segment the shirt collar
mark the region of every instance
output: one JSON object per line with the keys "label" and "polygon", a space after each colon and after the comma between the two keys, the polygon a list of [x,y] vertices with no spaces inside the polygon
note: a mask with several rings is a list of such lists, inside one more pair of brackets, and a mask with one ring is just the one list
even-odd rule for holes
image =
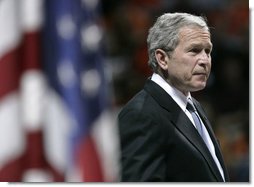
{"label": "shirt collar", "polygon": [[188,97],[189,98],[191,99],[191,95],[189,91],[188,93],[188,96],[186,96],[180,91],[166,82],[159,74],[153,73],[151,80],[158,84],[161,87],[167,92],[180,107],[184,112],[186,111],[187,101]]}

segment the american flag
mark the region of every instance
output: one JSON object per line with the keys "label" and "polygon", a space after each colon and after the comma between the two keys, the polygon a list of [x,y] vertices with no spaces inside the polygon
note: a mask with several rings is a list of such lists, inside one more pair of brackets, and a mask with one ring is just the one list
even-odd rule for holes
{"label": "american flag", "polygon": [[103,29],[101,25],[100,4],[99,0],[1,0],[0,5],[0,181],[30,181],[37,182],[66,181],[79,182],[86,181],[91,182],[118,181],[118,144],[117,131],[115,124],[114,116],[110,111],[109,94],[105,72],[103,53]]}

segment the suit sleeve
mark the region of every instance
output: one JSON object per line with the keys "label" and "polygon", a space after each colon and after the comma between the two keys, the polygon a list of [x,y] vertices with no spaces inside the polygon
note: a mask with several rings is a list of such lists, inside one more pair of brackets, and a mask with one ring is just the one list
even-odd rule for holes
{"label": "suit sleeve", "polygon": [[151,115],[146,114],[134,110],[130,110],[119,116],[118,120],[119,126],[121,145],[121,181],[125,182],[152,181],[165,181],[166,177],[165,148],[165,139],[163,133],[163,129],[160,124],[153,119]]}

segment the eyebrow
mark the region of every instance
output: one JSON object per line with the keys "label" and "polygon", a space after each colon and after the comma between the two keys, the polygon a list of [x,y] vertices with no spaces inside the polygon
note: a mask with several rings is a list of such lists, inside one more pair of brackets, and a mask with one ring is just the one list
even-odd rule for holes
{"label": "eyebrow", "polygon": [[213,45],[210,41],[208,44],[197,43],[193,43],[188,46],[187,49],[198,47],[196,48],[202,48],[203,47],[212,49],[213,47]]}

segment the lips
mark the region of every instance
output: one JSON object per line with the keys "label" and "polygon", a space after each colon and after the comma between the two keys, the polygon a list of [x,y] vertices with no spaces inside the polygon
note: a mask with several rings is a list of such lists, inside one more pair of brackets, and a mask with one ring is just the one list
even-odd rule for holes
{"label": "lips", "polygon": [[204,72],[197,72],[193,74],[195,76],[199,78],[197,79],[201,79],[204,80],[205,78],[205,81],[208,77],[208,74]]}
{"label": "lips", "polygon": [[192,75],[205,75],[206,77],[207,73],[205,72],[196,72]]}

